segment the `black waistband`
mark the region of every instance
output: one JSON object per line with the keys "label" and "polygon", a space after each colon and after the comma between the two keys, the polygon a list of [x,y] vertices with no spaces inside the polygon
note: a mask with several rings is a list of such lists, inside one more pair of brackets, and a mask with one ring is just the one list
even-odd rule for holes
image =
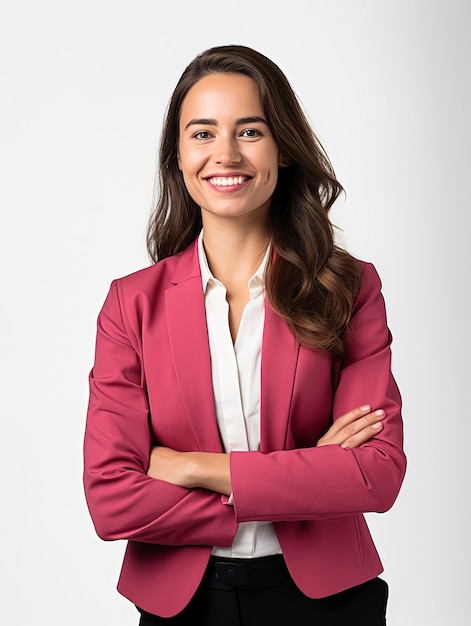
{"label": "black waistband", "polygon": [[210,587],[225,590],[236,588],[251,589],[260,589],[281,586],[291,583],[291,578],[282,555],[269,556],[251,559],[226,558],[211,556],[205,575],[205,581]]}

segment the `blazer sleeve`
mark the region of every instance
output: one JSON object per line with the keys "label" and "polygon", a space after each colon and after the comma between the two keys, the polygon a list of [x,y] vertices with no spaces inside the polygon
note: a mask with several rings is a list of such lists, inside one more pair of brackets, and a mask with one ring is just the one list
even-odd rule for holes
{"label": "blazer sleeve", "polygon": [[[383,408],[386,414],[381,431],[374,438],[355,449],[345,449],[338,445],[278,451],[264,454],[260,452],[231,452],[231,477],[234,503],[237,521],[285,521],[314,520],[366,512],[383,512],[389,509],[396,499],[404,477],[406,460],[403,450],[403,430],[401,414],[401,397],[391,371],[391,335],[387,326],[386,314],[379,276],[372,264],[364,264],[363,279],[346,340],[344,359],[340,367],[333,403],[333,420],[361,404],[370,403],[373,409]],[[316,398],[311,401],[315,413]]]}
{"label": "blazer sleeve", "polygon": [[105,540],[124,539],[167,545],[231,545],[237,528],[232,507],[223,504],[219,494],[199,489],[190,490],[147,476],[151,441],[149,422],[149,409],[143,372],[138,352],[130,339],[123,320],[116,281],[114,281],[98,318],[95,360],[89,377],[90,395],[84,441],[84,485],[88,507],[98,535]]}

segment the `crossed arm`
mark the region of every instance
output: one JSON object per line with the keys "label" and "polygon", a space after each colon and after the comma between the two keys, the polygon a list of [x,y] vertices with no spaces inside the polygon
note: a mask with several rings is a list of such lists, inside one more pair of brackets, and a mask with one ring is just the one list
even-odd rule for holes
{"label": "crossed arm", "polygon": [[[147,475],[152,478],[162,480],[186,488],[201,488],[227,495],[231,495],[230,455],[223,453],[189,452],[181,452],[161,446],[154,446],[151,451]],[[317,443],[317,447],[329,445],[339,445],[343,448],[355,448],[368,441],[382,429],[382,418],[386,415],[382,409],[371,412],[371,405],[364,405],[350,411],[338,418],[325,434]]]}
{"label": "crossed arm", "polygon": [[[90,378],[90,402],[84,446],[84,481],[88,504],[98,535],[106,539],[126,539],[166,545],[231,545],[238,521],[261,521],[314,520],[357,512],[388,510],[394,501],[404,474],[406,461],[402,448],[402,423],[400,415],[400,396],[390,371],[390,338],[386,324],[379,279],[371,267],[365,278],[365,286],[358,299],[353,331],[347,338],[346,353],[336,386],[332,413],[335,421],[317,443],[317,447],[274,451],[266,454],[255,451],[225,454],[204,452],[182,452],[160,446],[152,447],[149,425],[149,404],[142,381],[142,372],[135,338],[138,334],[140,318],[126,326],[118,295],[118,285],[114,283],[99,319],[95,363]],[[225,506],[220,495],[234,494],[234,508]],[[277,498],[270,497],[276,489]]]}

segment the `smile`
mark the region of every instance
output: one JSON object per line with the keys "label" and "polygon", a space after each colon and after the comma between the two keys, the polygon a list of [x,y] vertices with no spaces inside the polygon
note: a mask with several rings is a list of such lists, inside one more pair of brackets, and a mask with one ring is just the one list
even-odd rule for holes
{"label": "smile", "polygon": [[241,185],[246,182],[250,178],[247,176],[229,176],[227,177],[212,177],[207,179],[210,184],[217,187],[225,187],[232,186]]}

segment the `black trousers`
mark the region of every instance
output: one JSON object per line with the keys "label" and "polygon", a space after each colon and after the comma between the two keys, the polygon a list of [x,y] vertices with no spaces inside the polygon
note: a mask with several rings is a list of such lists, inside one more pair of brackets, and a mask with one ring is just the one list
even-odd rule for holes
{"label": "black trousers", "polygon": [[256,559],[224,559],[212,556],[204,577],[195,595],[185,609],[175,617],[167,618],[158,617],[138,608],[141,615],[139,626],[171,625],[176,626],[345,626],[384,626],[386,622],[386,609],[388,593],[387,582],[377,578],[329,597],[320,599],[311,599],[304,595],[292,580],[281,555]]}

